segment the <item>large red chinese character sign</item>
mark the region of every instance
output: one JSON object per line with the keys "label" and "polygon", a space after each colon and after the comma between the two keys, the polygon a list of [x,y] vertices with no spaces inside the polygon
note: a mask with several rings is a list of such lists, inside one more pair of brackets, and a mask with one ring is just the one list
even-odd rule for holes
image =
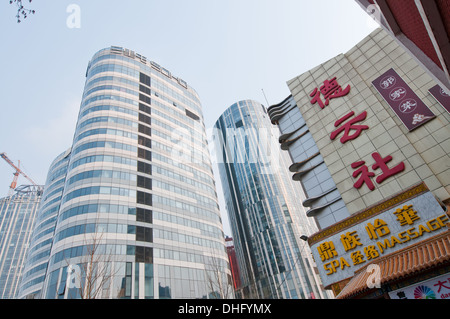
{"label": "large red chinese character sign", "polygon": [[[356,180],[354,187],[359,189],[365,184],[372,191],[376,188],[372,178],[377,175],[372,171],[381,170],[381,174],[375,178],[376,183],[380,184],[386,179],[401,172],[405,169],[405,164],[401,162],[389,169],[387,164],[393,159],[390,155],[383,158],[378,152],[373,152],[372,157],[376,162],[371,166],[372,172],[366,164],[365,166],[365,161],[356,161],[350,165],[354,170],[352,175]],[[341,134],[340,141],[342,144],[355,139],[365,130],[369,129],[368,125],[358,124],[365,121],[367,114],[367,110],[355,116],[355,111],[350,111],[334,123],[335,130],[331,132],[330,139],[334,140]],[[351,90],[350,84],[343,90],[337,81],[336,76],[330,80],[325,80],[323,84],[319,89],[316,87],[309,97],[313,97],[311,104],[318,104],[321,109],[328,105],[331,99],[346,96]],[[392,93],[400,100],[405,92],[400,89]],[[393,78],[385,78],[385,86],[392,85]],[[409,106],[405,105],[405,108]]]}
{"label": "large red chinese character sign", "polygon": [[[379,184],[389,177],[402,172],[405,168],[405,164],[402,162],[392,168],[387,167],[387,163],[392,160],[392,156],[388,156],[383,159],[379,153],[375,152],[372,156],[376,163],[372,165],[372,170],[381,169],[382,172],[383,173],[376,178],[376,182]],[[376,189],[371,179],[371,178],[375,176],[375,173],[369,172],[369,168],[366,166],[364,161],[359,161],[351,164],[352,169],[359,168],[353,172],[352,176],[356,178],[356,177],[360,177],[354,185],[354,187],[358,189],[362,187],[365,183],[370,190]]]}
{"label": "large red chinese character sign", "polygon": [[[365,111],[352,119],[346,122],[345,121],[354,115],[354,111],[352,111],[334,123],[336,128],[344,122],[346,123],[331,133],[330,137],[333,141],[344,129],[344,136],[340,140],[343,144],[349,140],[352,140],[356,138],[361,134],[362,130],[368,129],[369,127],[365,125],[354,125],[355,123],[363,121],[367,117],[367,112]],[[355,130],[354,134],[349,134],[351,130]]]}
{"label": "large red chinese character sign", "polygon": [[[322,109],[329,104],[330,99],[336,98],[344,96],[348,94],[350,90],[350,86],[349,85],[343,90],[336,80],[336,76],[330,80],[325,80],[323,85],[319,89],[315,88],[313,92],[309,96],[314,98],[311,100],[311,104],[318,104]],[[321,93],[326,101],[324,102],[321,98]]]}

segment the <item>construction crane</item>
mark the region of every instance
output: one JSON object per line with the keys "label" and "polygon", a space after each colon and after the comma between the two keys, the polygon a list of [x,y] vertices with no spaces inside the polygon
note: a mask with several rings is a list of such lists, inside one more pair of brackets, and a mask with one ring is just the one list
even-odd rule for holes
{"label": "construction crane", "polygon": [[14,177],[12,183],[11,183],[9,192],[8,196],[12,196],[17,185],[17,182],[19,174],[21,174],[26,178],[35,186],[37,186],[37,184],[21,170],[18,166],[21,166],[20,165],[20,160],[18,165],[17,167],[7,156],[6,153],[0,153],[0,156],[10,165],[15,169]]}

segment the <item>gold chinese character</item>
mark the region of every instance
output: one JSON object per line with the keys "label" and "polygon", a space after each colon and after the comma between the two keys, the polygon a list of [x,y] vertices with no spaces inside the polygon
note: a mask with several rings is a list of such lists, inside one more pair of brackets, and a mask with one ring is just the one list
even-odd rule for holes
{"label": "gold chinese character", "polygon": [[418,216],[417,215],[417,211],[413,210],[412,205],[406,205],[401,208],[397,209],[394,213],[397,217],[398,222],[399,221],[401,226],[414,224],[413,223],[417,220],[421,218]]}
{"label": "gold chinese character", "polygon": [[317,247],[320,256],[323,262],[324,261],[330,259],[337,255],[334,244],[330,241],[331,242],[325,242],[319,245],[318,249]]}
{"label": "gold chinese character", "polygon": [[390,232],[389,228],[387,227],[387,223],[380,219],[376,219],[373,224],[369,223],[368,223],[366,227],[365,227],[370,239],[378,239],[378,237],[382,237],[389,234]]}
{"label": "gold chinese character", "polygon": [[358,236],[355,231],[352,232],[348,232],[345,234],[341,235],[341,241],[344,247],[345,251],[347,251],[356,248],[356,246],[362,245],[359,240]]}
{"label": "gold chinese character", "polygon": [[351,258],[353,262],[354,265],[357,265],[365,262],[364,257],[360,251],[356,251],[351,254]]}
{"label": "gold chinese character", "polygon": [[373,245],[369,245],[371,246],[364,247],[364,252],[368,260],[373,259],[379,256],[379,252],[377,251],[375,246]]}

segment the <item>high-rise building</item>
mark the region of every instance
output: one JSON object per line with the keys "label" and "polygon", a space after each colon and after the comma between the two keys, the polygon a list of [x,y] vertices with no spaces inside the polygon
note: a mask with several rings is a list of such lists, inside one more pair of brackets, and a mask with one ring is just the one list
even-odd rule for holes
{"label": "high-rise building", "polygon": [[133,51],[115,46],[98,51],[89,63],[86,73],[86,81],[72,146],[70,150],[58,157],[50,169],[43,203],[33,235],[32,250],[27,266],[29,276],[23,281],[22,298],[32,293],[44,299],[65,298],[228,298],[233,296],[232,283],[210,157],[199,96],[187,83],[156,63]]}
{"label": "high-rise building", "polygon": [[24,185],[16,188],[14,195],[0,199],[0,299],[13,299],[17,297],[23,272],[23,268],[30,240],[30,236],[35,220],[43,189],[43,186],[31,185]]}
{"label": "high-rise building", "polygon": [[71,149],[69,149],[57,156],[50,166],[40,204],[32,234],[23,273],[22,280],[18,297],[34,298],[39,297],[44,283],[49,259],[52,247],[53,237],[57,221],[62,196],[64,188]]}
{"label": "high-rise building", "polygon": [[283,298],[288,299],[303,298],[328,298],[327,294],[322,290],[320,281],[315,271],[315,265],[308,246],[301,238],[313,233],[316,229],[314,222],[306,217],[301,203],[304,195],[300,186],[294,185],[287,174],[285,153],[280,153],[278,143],[278,129],[271,125],[265,106],[255,101],[245,100],[231,105],[220,117],[215,124],[213,138],[216,148],[217,162],[224,192],[224,197],[229,217],[242,283],[240,293],[243,297],[258,298]]}

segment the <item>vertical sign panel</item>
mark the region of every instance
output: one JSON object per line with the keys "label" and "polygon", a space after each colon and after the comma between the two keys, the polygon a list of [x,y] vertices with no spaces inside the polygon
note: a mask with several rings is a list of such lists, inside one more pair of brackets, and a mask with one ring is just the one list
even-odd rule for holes
{"label": "vertical sign panel", "polygon": [[373,85],[389,105],[394,112],[407,128],[410,131],[427,122],[435,117],[433,113],[419,98],[403,79],[398,75],[396,71],[391,68],[386,72],[372,82]]}
{"label": "vertical sign panel", "polygon": [[446,111],[450,113],[450,95],[445,92],[439,85],[437,85],[429,89],[429,91],[434,98],[438,101],[440,105],[446,109]]}

